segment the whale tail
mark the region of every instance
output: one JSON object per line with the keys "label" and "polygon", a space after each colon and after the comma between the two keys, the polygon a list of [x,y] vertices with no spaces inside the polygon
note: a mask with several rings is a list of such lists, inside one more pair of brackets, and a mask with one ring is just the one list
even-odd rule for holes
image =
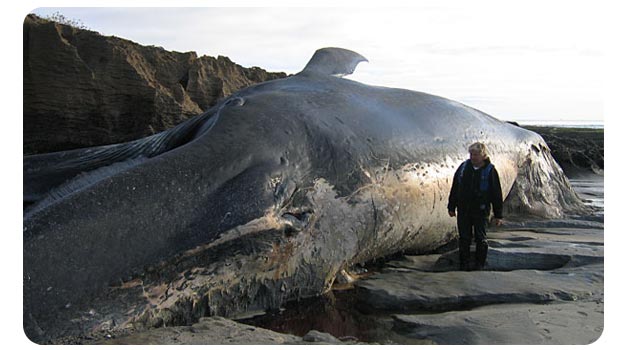
{"label": "whale tail", "polygon": [[366,58],[355,52],[350,50],[339,48],[323,48],[316,51],[301,73],[309,72],[327,75],[331,75],[342,76],[352,74],[359,62],[369,62]]}

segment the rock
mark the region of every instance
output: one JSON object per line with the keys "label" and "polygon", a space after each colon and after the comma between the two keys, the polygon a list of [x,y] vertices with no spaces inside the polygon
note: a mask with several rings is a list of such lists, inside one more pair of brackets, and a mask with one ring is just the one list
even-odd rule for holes
{"label": "rock", "polygon": [[495,229],[488,232],[489,249],[486,270],[470,272],[454,271],[458,266],[458,252],[454,250],[441,255],[409,256],[387,262],[376,276],[355,282],[356,297],[361,308],[368,313],[393,312],[393,330],[408,339],[444,344],[589,344],[597,340],[603,331],[604,255],[604,228],[575,220],[569,220],[565,228],[560,221],[551,225],[534,221],[534,228],[525,223],[521,229]]}
{"label": "rock", "polygon": [[533,220],[507,221],[503,224],[503,227],[511,229],[523,228],[539,232],[550,231],[548,232],[559,231],[553,229],[558,229],[565,234],[571,234],[573,229],[582,229],[587,228],[600,229],[604,229],[603,220],[582,220],[566,218],[565,219]]}
{"label": "rock", "polygon": [[544,305],[514,304],[487,306],[479,308],[466,312],[455,311],[430,315],[395,315],[395,330],[410,337],[420,339],[431,339],[437,344],[450,344],[454,345],[469,344],[491,344],[495,345],[506,344],[552,344],[581,345],[589,344],[597,340],[602,333],[604,324],[603,314],[604,310],[603,303],[591,302],[568,303]]}
{"label": "rock", "polygon": [[355,282],[356,296],[364,310],[412,310],[444,311],[491,304],[525,302],[534,303],[589,299],[603,293],[603,229],[574,229],[571,233],[564,235],[523,231],[490,232],[488,259],[485,271],[463,272],[458,270],[458,251],[453,251],[445,254],[425,257],[409,257],[391,262],[377,275]]}
{"label": "rock", "polygon": [[226,57],[197,56],[195,52],[180,53],[150,46],[145,46],[126,40],[45,20],[29,14],[25,19],[23,32],[24,50],[23,81],[24,87],[24,154],[43,153],[76,148],[123,142],[147,136],[167,129],[211,107],[220,99],[242,88],[268,80],[285,77],[286,73],[270,73],[257,67],[243,68]]}
{"label": "rock", "polygon": [[[502,241],[490,241],[485,270],[502,271],[507,271],[528,269],[539,270],[551,270],[560,268],[567,265],[576,266],[604,262],[603,250],[599,249],[593,250],[590,246],[578,247],[569,247],[565,244],[544,244],[547,242],[532,242],[534,245],[518,244],[512,242],[508,244]],[[443,255],[435,262],[434,271],[443,271],[456,270],[459,265],[459,252],[456,250]],[[471,248],[471,256],[473,261],[475,249],[474,244]],[[497,247],[501,249],[493,248]]]}
{"label": "rock", "polygon": [[341,342],[340,340],[330,334],[322,332],[320,332],[316,330],[310,330],[305,336],[304,334],[303,340],[307,342],[319,343],[330,344],[340,344]]}
{"label": "rock", "polygon": [[603,289],[603,274],[591,268],[566,269],[564,273],[546,272],[534,270],[517,270],[509,272],[484,271],[468,272],[455,271],[430,273],[417,271],[407,272],[391,272],[382,274],[357,283],[357,296],[361,302],[361,307],[372,310],[422,310],[441,311],[499,303],[520,302],[539,303],[566,300],[580,300],[591,296],[595,284]]}
{"label": "rock", "polygon": [[224,318],[215,316],[202,318],[196,323],[190,326],[163,327],[114,338],[95,341],[95,344],[115,345],[126,344],[124,345],[153,344],[165,345],[182,344],[186,345],[255,344],[300,344],[305,342],[301,338],[293,335],[286,334],[282,334],[265,329],[247,325]]}
{"label": "rock", "polygon": [[[113,345],[203,345],[228,345],[268,344],[272,345],[289,344],[343,344],[343,342],[332,335],[314,330],[309,331],[303,338],[289,334],[278,333],[270,330],[241,323],[219,316],[203,317],[197,322],[189,326],[162,327],[120,336],[109,336],[105,335],[100,339],[89,341],[80,341],[86,344]],[[348,341],[356,342],[358,340],[350,339]]]}

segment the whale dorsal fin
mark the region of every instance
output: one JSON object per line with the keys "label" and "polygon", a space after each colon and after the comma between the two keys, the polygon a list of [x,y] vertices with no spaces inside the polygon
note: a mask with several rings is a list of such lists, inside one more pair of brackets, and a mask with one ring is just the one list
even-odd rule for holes
{"label": "whale dorsal fin", "polygon": [[355,52],[350,50],[339,48],[323,48],[316,51],[310,60],[302,71],[302,73],[309,72],[330,75],[335,75],[339,76],[348,75],[353,73],[358,63],[363,62],[369,62],[366,58]]}

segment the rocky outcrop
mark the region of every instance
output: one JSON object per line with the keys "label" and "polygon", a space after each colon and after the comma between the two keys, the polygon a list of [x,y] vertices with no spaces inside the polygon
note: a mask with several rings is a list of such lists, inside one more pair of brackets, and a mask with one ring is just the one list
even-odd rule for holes
{"label": "rocky outcrop", "polygon": [[516,344],[584,345],[594,343],[603,332],[603,322],[604,304],[597,302],[575,302],[566,303],[561,306],[552,304],[546,305],[518,304],[497,305],[487,306],[475,309],[470,312],[450,312],[428,315],[395,315],[395,330],[410,338],[431,340],[435,344],[467,345],[478,344],[491,344],[495,345]]}
{"label": "rocky outcrop", "polygon": [[489,235],[490,250],[484,271],[457,271],[458,255],[456,251],[442,255],[406,256],[387,263],[380,273],[357,282],[354,291],[359,306],[366,314],[392,313],[394,330],[407,338],[430,341],[437,344],[590,344],[601,335],[603,328],[604,257],[603,225],[599,228],[578,229],[562,228],[544,233],[540,229],[492,231]]}
{"label": "rocky outcrop", "polygon": [[272,345],[292,345],[325,344],[340,345],[347,344],[329,334],[311,330],[303,337],[287,334],[278,333],[270,330],[243,324],[221,317],[216,316],[201,318],[198,322],[190,326],[165,327],[152,329],[148,331],[116,337],[107,333],[103,340],[80,342],[75,343],[106,345],[219,345],[249,345],[253,344]]}
{"label": "rocky outcrop", "polygon": [[180,53],[153,46],[145,46],[123,39],[73,27],[42,19],[34,15],[28,15],[24,22],[23,42],[24,110],[24,154],[43,153],[76,148],[123,142],[144,137],[167,129],[211,107],[220,99],[242,88],[268,80],[286,77],[286,73],[271,73],[257,67],[245,68],[224,57],[197,56],[195,52]]}

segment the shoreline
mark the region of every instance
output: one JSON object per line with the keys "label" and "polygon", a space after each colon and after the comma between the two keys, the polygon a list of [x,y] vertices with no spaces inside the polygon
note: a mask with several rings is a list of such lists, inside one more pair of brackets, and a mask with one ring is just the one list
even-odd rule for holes
{"label": "shoreline", "polygon": [[604,123],[600,121],[595,122],[591,123],[590,122],[580,123],[572,123],[568,121],[556,120],[541,120],[543,121],[523,122],[517,122],[520,127],[527,128],[534,127],[557,128],[562,128],[569,129],[573,128],[580,129],[594,129],[598,130],[601,129],[605,129]]}

